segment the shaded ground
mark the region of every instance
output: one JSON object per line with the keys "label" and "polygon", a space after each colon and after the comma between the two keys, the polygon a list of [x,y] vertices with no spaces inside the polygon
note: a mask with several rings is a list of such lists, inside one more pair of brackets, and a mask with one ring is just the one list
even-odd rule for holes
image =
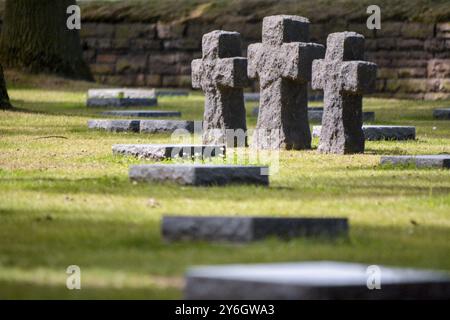
{"label": "shaded ground", "polygon": [[[378,167],[381,154],[450,153],[450,122],[432,120],[431,114],[435,107],[448,106],[449,102],[431,102],[400,100],[365,99],[365,110],[376,111],[377,123],[417,126],[417,141],[399,142],[368,142],[366,155],[344,156],[320,156],[316,151],[282,152],[280,159],[280,172],[271,178],[271,187],[236,186],[203,188],[183,187],[170,184],[132,185],[127,178],[128,165],[144,161],[111,155],[111,145],[117,143],[140,143],[169,142],[169,135],[118,134],[87,131],[86,121],[101,110],[88,110],[85,106],[85,91],[90,84],[51,79],[44,83],[46,89],[31,89],[47,78],[30,78],[9,81],[12,86],[9,91],[13,104],[22,111],[0,113],[0,298],[180,298],[183,281],[183,274],[189,265],[278,261],[333,260],[450,270],[450,170]],[[159,225],[162,214],[305,216],[345,216],[351,220],[350,238],[333,241],[301,239],[285,242],[273,239],[248,245],[164,243],[160,236]],[[182,111],[184,119],[202,119],[202,95],[197,94],[189,97],[160,98],[160,109]],[[82,269],[82,290],[76,292],[65,289],[66,268],[74,263]],[[248,104],[249,127],[255,126],[255,118],[250,116],[253,104]]]}

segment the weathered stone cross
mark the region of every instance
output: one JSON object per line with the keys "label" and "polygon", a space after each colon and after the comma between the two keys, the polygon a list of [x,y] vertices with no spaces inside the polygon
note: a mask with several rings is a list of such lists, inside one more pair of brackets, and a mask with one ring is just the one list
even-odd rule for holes
{"label": "weathered stone cross", "polygon": [[[240,34],[236,32],[218,31],[213,31],[204,35],[202,39],[202,59],[196,59],[192,61],[192,86],[195,88],[201,88],[205,93],[205,106],[203,126],[203,143],[208,144],[225,144],[228,146],[246,146],[246,117],[243,93],[243,89],[248,83],[247,72],[247,58],[241,57],[241,39]],[[241,138],[236,138],[232,131],[239,131]]]}
{"label": "weathered stone cross", "polygon": [[263,149],[306,149],[311,148],[311,135],[309,126],[307,106],[307,83],[311,77],[311,67],[313,59],[322,58],[325,52],[324,46],[313,43],[306,43],[309,39],[309,19],[300,16],[278,15],[263,18],[262,43],[253,44],[248,47],[248,74],[251,79],[259,76],[261,92],[260,107],[256,129],[253,139],[254,146]]}
{"label": "weathered stone cross", "polygon": [[377,68],[376,64],[364,61],[349,61],[353,60],[362,60],[364,56],[364,36],[354,32],[331,33],[327,39],[327,49],[325,59],[315,60],[312,67],[312,89],[324,89],[324,112],[318,152],[340,154],[363,153],[365,140],[362,128],[362,95],[374,90]]}

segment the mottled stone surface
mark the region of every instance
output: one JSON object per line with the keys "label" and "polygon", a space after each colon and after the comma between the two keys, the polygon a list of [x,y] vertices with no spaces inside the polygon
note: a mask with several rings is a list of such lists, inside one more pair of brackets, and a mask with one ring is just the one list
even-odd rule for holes
{"label": "mottled stone surface", "polygon": [[442,108],[440,109],[435,109],[433,112],[433,116],[435,119],[450,120],[450,108]]}
{"label": "mottled stone surface", "polygon": [[375,83],[377,67],[374,63],[361,61],[364,57],[364,36],[354,32],[341,32],[330,34],[327,39],[327,49],[325,59],[315,60],[312,67],[312,89],[324,90],[324,113],[322,121],[323,125],[318,151],[322,153],[347,154],[364,153],[364,134],[362,130],[362,95],[375,89]]}
{"label": "mottled stone surface", "polygon": [[418,167],[423,167],[446,168],[450,168],[450,154],[445,155],[416,155],[394,156],[382,156],[380,163],[382,164],[403,165],[412,164]]}
{"label": "mottled stone surface", "polygon": [[[400,126],[378,125],[363,125],[362,128],[363,134],[363,138],[370,141],[385,140],[411,140],[415,139],[416,135],[416,131],[415,127],[407,126]],[[321,134],[323,134],[323,126],[313,126],[313,136],[321,138]]]}
{"label": "mottled stone surface", "polygon": [[159,160],[178,158],[206,158],[220,156],[225,156],[225,146],[206,145],[177,145],[169,144],[171,145],[163,144],[117,144],[112,147],[113,154],[120,155],[127,155],[141,158]]}
{"label": "mottled stone surface", "polygon": [[250,78],[259,78],[260,86],[260,109],[253,139],[254,147],[264,149],[311,149],[311,136],[307,112],[307,84],[311,77],[311,65],[313,60],[324,56],[324,46],[309,42],[309,20],[299,16],[278,15],[263,18],[262,43],[251,44],[248,48],[248,74]]}
{"label": "mottled stone surface", "polygon": [[246,146],[246,140],[244,136],[243,141],[235,141],[236,139],[228,137],[226,130],[239,130],[242,132],[246,132],[246,118],[243,93],[243,89],[248,83],[247,72],[247,59],[239,56],[241,56],[241,38],[239,33],[235,32],[220,31],[216,30],[202,36],[202,58],[193,60],[191,65],[192,69],[192,88],[201,88],[205,94],[205,106],[203,126],[203,144],[224,144],[228,146]]}
{"label": "mottled stone surface", "polygon": [[208,217],[186,216],[164,216],[162,224],[162,229],[163,239],[171,241],[185,240],[208,241],[247,242],[261,240],[268,237],[278,237],[284,239],[289,239],[297,237],[330,237],[345,236],[348,232],[348,221],[344,218],[282,218],[260,217]]}
{"label": "mottled stone surface", "polygon": [[91,129],[104,130],[114,132],[139,132],[140,128],[140,120],[115,120],[100,119],[96,120],[88,120],[88,128]]}
{"label": "mottled stone surface", "polygon": [[194,132],[194,121],[178,120],[122,120],[100,119],[88,120],[88,128],[93,129],[104,130],[114,132],[130,132],[153,133],[170,133],[176,130],[185,130],[182,132],[190,133]]}
{"label": "mottled stone surface", "polygon": [[363,299],[450,299],[450,279],[448,273],[427,270],[407,269],[379,266],[381,290],[369,290],[367,285],[371,269],[367,269],[370,265],[351,263],[321,261],[319,262],[304,262],[284,263],[210,266],[196,267],[189,269],[186,275],[186,284],[183,298],[189,299],[258,300],[282,299],[289,300],[295,300],[324,299],[328,300]]}
{"label": "mottled stone surface", "polygon": [[155,90],[139,89],[135,89],[120,88],[116,89],[92,89],[88,90],[87,107],[120,107],[143,106],[153,106],[157,105],[157,100]]}
{"label": "mottled stone surface", "polygon": [[194,121],[180,120],[140,120],[140,133],[156,133],[173,132],[176,130],[184,130],[189,133],[194,133]]}
{"label": "mottled stone surface", "polygon": [[130,166],[129,176],[132,181],[145,182],[164,182],[168,181],[184,185],[192,185],[196,186],[209,185],[244,184],[250,184],[269,185],[269,180],[268,175],[260,174],[268,171],[268,167],[262,166],[219,165],[211,165],[195,164],[191,165],[175,164],[155,164],[151,165],[138,165]]}
{"label": "mottled stone surface", "polygon": [[171,111],[151,110],[113,110],[109,111],[106,111],[101,114],[106,115],[119,116],[130,117],[179,117],[181,116],[181,112],[175,111]]}

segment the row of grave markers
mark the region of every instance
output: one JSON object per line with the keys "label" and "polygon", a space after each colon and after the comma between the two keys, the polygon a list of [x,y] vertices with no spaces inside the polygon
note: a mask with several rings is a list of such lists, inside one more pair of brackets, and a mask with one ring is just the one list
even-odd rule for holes
{"label": "row of grave markers", "polygon": [[[309,21],[304,17],[282,15],[264,18],[262,42],[248,47],[248,59],[241,57],[240,36],[238,32],[214,31],[204,35],[202,42],[202,58],[192,61],[192,85],[205,91],[205,111],[202,125],[203,145],[113,145],[113,154],[129,155],[157,160],[200,154],[207,157],[225,156],[227,146],[235,147],[235,141],[227,141],[226,129],[247,130],[246,124],[243,88],[248,84],[248,79],[258,77],[261,87],[260,106],[256,130],[277,130],[283,132],[276,140],[254,135],[253,144],[260,149],[311,149],[311,136],[320,136],[319,152],[343,154],[364,152],[364,140],[395,139],[415,139],[415,128],[394,126],[363,126],[362,95],[373,88],[376,74],[376,64],[363,61],[364,37],[354,32],[333,33],[328,37],[326,53],[323,46],[309,42],[308,29]],[[186,275],[185,299],[362,299],[435,298],[448,299],[450,295],[450,278],[444,273],[382,267],[383,290],[373,291],[367,289],[367,276],[365,265],[330,262],[260,265],[243,265],[191,268]],[[193,241],[248,242],[273,237],[285,239],[311,236],[332,238],[348,236],[349,226],[347,218],[296,218],[165,216],[161,224],[162,237],[167,241]],[[130,166],[129,176],[132,181],[142,182],[169,181],[184,185],[203,186],[207,185],[248,184],[269,185],[268,167],[252,166],[201,164],[153,164]],[[113,131],[156,132],[172,132],[178,128],[193,132],[194,121],[181,120],[90,120],[88,127]],[[103,92],[91,92],[89,106],[128,106],[157,105],[156,93],[121,90],[119,96],[101,96]],[[321,115],[322,127],[314,127],[311,135],[308,118],[307,85],[312,80],[312,88],[324,90],[324,109]],[[414,163],[419,166],[450,167],[450,155],[386,157],[381,158],[382,163]],[[144,117],[143,112],[152,112],[151,116],[158,117],[181,116],[165,111],[119,110],[105,113],[109,115]]]}

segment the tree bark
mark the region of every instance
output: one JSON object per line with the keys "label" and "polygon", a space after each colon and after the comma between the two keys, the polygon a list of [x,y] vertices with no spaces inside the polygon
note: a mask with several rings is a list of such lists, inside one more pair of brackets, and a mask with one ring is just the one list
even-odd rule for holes
{"label": "tree bark", "polygon": [[13,108],[12,107],[11,103],[10,105],[9,97],[7,92],[6,83],[4,78],[3,69],[1,65],[0,66],[0,109],[4,110]]}
{"label": "tree bark", "polygon": [[77,4],[75,0],[7,0],[5,6],[4,21],[0,38],[0,60],[4,66],[34,73],[52,73],[75,79],[93,80],[88,67],[83,59],[78,30],[68,30],[66,23],[69,16],[66,12],[68,6]]}

